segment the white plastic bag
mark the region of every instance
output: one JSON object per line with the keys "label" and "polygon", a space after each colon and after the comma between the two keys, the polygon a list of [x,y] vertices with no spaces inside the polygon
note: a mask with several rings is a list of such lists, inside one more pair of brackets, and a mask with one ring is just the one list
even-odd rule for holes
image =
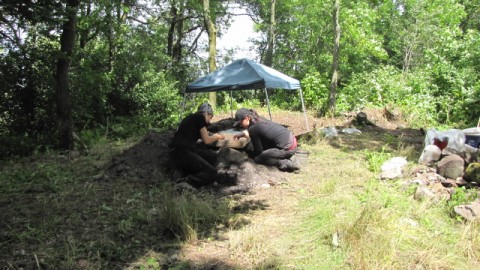
{"label": "white plastic bag", "polygon": [[324,128],[320,131],[326,136],[324,137],[329,138],[336,137],[338,134],[338,132],[336,128],[334,127],[325,127],[327,128]]}
{"label": "white plastic bag", "polygon": [[361,131],[355,128],[345,128],[341,130],[342,133],[349,134],[354,134],[358,133],[358,134],[362,133]]}
{"label": "white plastic bag", "polygon": [[444,147],[441,147],[442,142],[448,141],[446,148],[457,151],[457,152],[462,153],[465,151],[465,144],[466,138],[464,133],[460,130],[456,129],[452,129],[444,131],[438,131],[434,129],[427,130],[427,132],[424,143],[425,143],[425,146],[434,144],[438,146],[442,151]]}

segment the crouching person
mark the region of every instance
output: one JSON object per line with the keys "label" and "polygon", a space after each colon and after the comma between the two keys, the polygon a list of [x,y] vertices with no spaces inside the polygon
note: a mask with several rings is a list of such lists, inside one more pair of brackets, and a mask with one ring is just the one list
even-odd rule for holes
{"label": "crouching person", "polygon": [[[188,175],[186,178],[186,182],[196,187],[207,185],[213,183],[217,177],[217,170],[215,166],[217,161],[217,152],[207,147],[206,144],[210,144],[216,141],[225,139],[224,135],[218,134],[209,135],[207,128],[214,114],[211,105],[205,102],[199,106],[197,112],[186,116],[181,122],[174,136],[173,143],[173,148],[171,151],[171,160],[174,166]],[[203,143],[197,143],[200,138]]]}
{"label": "crouching person", "polygon": [[291,172],[299,170],[300,168],[299,164],[294,156],[297,148],[297,141],[293,134],[288,129],[281,125],[258,115],[253,109],[240,108],[236,113],[234,127],[240,126],[244,129],[241,133],[234,135],[234,139],[238,139],[242,137],[249,137],[253,146],[253,151],[249,153],[256,163],[271,166],[275,166],[279,168],[279,170]]}

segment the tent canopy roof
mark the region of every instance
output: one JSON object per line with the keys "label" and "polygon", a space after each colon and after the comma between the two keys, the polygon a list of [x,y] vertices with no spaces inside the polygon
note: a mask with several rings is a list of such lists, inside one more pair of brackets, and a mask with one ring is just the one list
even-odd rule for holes
{"label": "tent canopy roof", "polygon": [[211,73],[187,85],[186,92],[207,92],[227,90],[249,90],[265,88],[275,88],[291,90],[299,89],[301,85],[299,81],[271,68],[247,59],[241,59],[233,62],[228,65],[218,69]]}

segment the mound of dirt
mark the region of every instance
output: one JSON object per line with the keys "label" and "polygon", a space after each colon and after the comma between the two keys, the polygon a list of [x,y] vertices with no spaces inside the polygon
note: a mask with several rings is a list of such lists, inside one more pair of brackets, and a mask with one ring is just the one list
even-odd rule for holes
{"label": "mound of dirt", "polygon": [[119,177],[136,179],[137,180],[149,182],[160,181],[168,177],[171,173],[171,168],[169,156],[170,146],[172,142],[174,131],[169,131],[160,133],[150,129],[140,142],[118,155],[113,157],[106,167],[106,177],[109,179],[114,179]]}
{"label": "mound of dirt", "polygon": [[[173,139],[174,131],[160,132],[150,130],[140,142],[118,155],[113,157],[106,167],[105,179],[129,178],[135,181],[143,181],[147,183],[153,183],[161,181],[171,181],[174,170],[170,161],[169,154],[171,144]],[[214,189],[226,194],[238,192],[248,192],[250,189],[258,187],[267,187],[286,180],[286,173],[280,171],[275,167],[270,167],[257,164],[244,153],[236,150],[230,149],[227,157],[219,155],[219,160],[217,168],[222,179],[216,179],[216,183],[213,185]],[[229,179],[228,183],[223,179]]]}

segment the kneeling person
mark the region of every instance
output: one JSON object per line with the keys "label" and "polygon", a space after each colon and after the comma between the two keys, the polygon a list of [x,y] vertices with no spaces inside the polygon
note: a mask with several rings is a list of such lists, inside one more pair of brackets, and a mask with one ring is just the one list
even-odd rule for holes
{"label": "kneeling person", "polygon": [[253,150],[250,154],[256,163],[271,166],[275,166],[284,171],[295,171],[300,169],[299,165],[293,157],[297,148],[297,141],[295,137],[288,129],[281,125],[258,115],[253,109],[240,108],[236,113],[234,126],[240,126],[245,129],[240,134],[234,135],[234,139],[238,139],[242,137],[249,137],[253,146]]}
{"label": "kneeling person", "polygon": [[[207,147],[206,144],[210,144],[216,141],[225,139],[224,135],[218,134],[209,135],[207,128],[214,114],[211,105],[205,102],[199,106],[197,112],[186,116],[181,122],[174,136],[173,143],[173,148],[171,152],[171,157],[173,165],[178,169],[182,170],[188,174],[188,183],[198,187],[212,183],[217,179],[217,171],[215,166],[217,161],[217,152]],[[204,143],[197,143],[200,138]]]}

